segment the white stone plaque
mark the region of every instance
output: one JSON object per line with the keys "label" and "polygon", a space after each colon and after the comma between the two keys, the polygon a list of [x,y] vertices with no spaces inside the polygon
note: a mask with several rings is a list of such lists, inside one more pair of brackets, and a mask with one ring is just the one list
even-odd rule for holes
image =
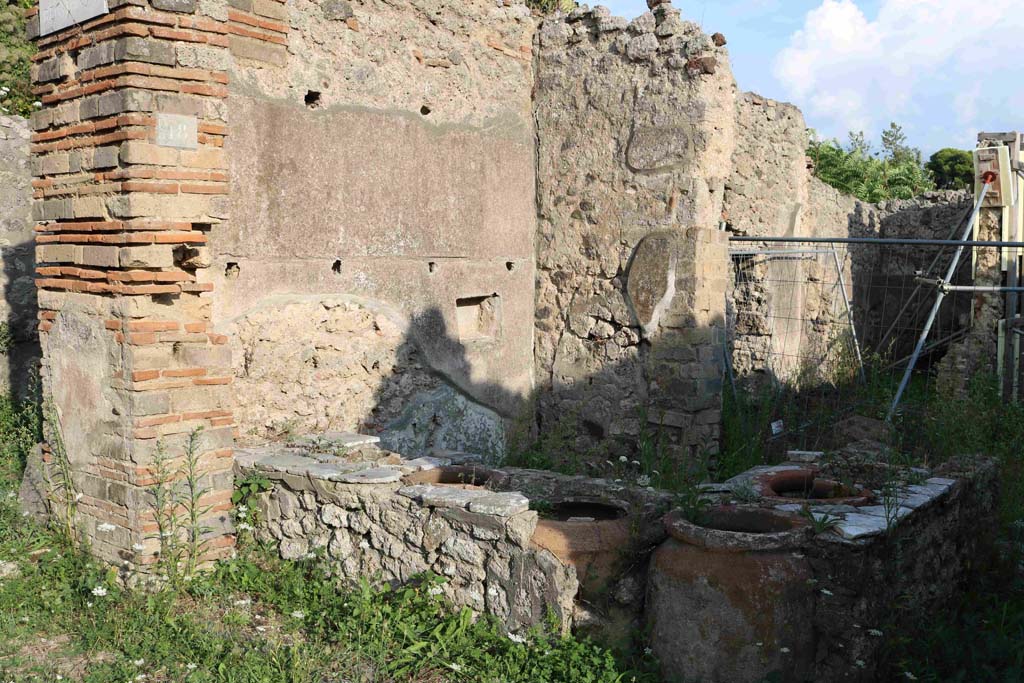
{"label": "white stone plaque", "polygon": [[185,149],[196,149],[198,145],[197,134],[197,119],[193,116],[157,113],[156,144],[161,146]]}
{"label": "white stone plaque", "polygon": [[108,12],[107,0],[40,0],[39,7],[39,27],[40,35],[46,35],[104,14]]}

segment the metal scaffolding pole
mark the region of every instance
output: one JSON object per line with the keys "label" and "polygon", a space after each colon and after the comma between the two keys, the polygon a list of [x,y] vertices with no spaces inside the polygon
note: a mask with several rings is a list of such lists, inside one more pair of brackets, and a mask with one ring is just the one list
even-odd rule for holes
{"label": "metal scaffolding pole", "polygon": [[895,396],[886,417],[886,422],[891,422],[901,399],[908,385],[917,361],[924,346],[940,307],[946,295],[947,289],[955,273],[965,246],[969,244],[968,238],[990,187],[995,178],[995,173],[989,172],[985,174],[981,191],[959,245],[955,252],[951,263],[942,282],[943,286],[939,287],[936,298],[900,383]]}

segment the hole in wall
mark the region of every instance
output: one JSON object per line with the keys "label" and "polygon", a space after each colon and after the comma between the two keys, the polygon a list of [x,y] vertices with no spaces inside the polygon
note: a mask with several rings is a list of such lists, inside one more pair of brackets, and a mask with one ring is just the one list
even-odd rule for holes
{"label": "hole in wall", "polygon": [[515,267],[515,263],[511,261],[507,261],[505,264],[506,269],[510,272],[514,271]]}
{"label": "hole in wall", "polygon": [[456,321],[460,340],[466,341],[496,339],[500,334],[500,297],[496,294],[456,298]]}
{"label": "hole in wall", "polygon": [[426,105],[422,105],[419,111],[421,115],[426,116],[430,114],[432,110],[429,106]]}
{"label": "hole in wall", "polygon": [[304,98],[304,102],[308,108],[316,108],[320,105],[321,93],[320,91],[308,90]]}
{"label": "hole in wall", "polygon": [[331,268],[332,272],[336,274],[340,274],[342,267],[342,263],[340,259],[336,259],[333,263]]}
{"label": "hole in wall", "polygon": [[230,280],[238,277],[240,270],[239,264],[236,262],[227,262],[225,269],[225,278]]}
{"label": "hole in wall", "polygon": [[437,272],[438,264],[435,262],[428,262],[428,272],[433,273]]}

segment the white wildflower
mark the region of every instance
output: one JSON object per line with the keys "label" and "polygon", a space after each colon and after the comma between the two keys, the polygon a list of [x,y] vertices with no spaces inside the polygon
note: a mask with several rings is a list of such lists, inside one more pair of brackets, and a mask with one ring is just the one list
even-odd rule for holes
{"label": "white wildflower", "polygon": [[97,586],[92,589],[91,593],[97,597],[103,597],[107,595],[107,589],[102,586]]}
{"label": "white wildflower", "polygon": [[462,668],[459,664],[453,662],[448,665],[453,671],[457,672],[461,672]]}
{"label": "white wildflower", "polygon": [[880,630],[872,628],[873,629],[868,629],[867,633],[872,636],[876,637],[880,637],[883,636],[883,632]]}
{"label": "white wildflower", "polygon": [[645,487],[649,485],[651,481],[650,476],[646,475],[642,475],[637,478],[637,484]]}
{"label": "white wildflower", "polygon": [[866,664],[863,660],[859,659],[855,661],[855,665],[860,668],[865,668]]}
{"label": "white wildflower", "polygon": [[521,644],[526,642],[526,638],[522,636],[513,633],[509,633],[508,638],[513,642]]}
{"label": "white wildflower", "polygon": [[443,589],[439,586],[433,586],[427,590],[429,595],[436,596],[443,594]]}
{"label": "white wildflower", "polygon": [[140,659],[134,660],[133,663],[135,666],[140,667],[144,665],[145,664],[145,660],[141,658]]}
{"label": "white wildflower", "polygon": [[298,610],[291,612],[291,616],[296,619],[302,619],[305,617],[305,613],[302,611]]}
{"label": "white wildflower", "polygon": [[116,526],[108,522],[104,522],[96,526],[97,531],[104,532],[111,532],[116,530]]}
{"label": "white wildflower", "polygon": [[830,591],[827,589],[823,588],[819,591],[824,595],[829,596],[833,596],[834,594]]}
{"label": "white wildflower", "polygon": [[913,673],[909,671],[905,671],[903,675],[906,679],[911,680],[918,680],[918,679]]}
{"label": "white wildflower", "polygon": [[244,607],[248,606],[252,604],[252,599],[239,599],[234,602],[234,606],[239,607]]}
{"label": "white wildflower", "polygon": [[33,103],[33,107],[37,109],[41,109],[42,107],[42,102],[40,101],[34,101]]}
{"label": "white wildflower", "polygon": [[236,509],[238,513],[243,514],[244,514],[248,511],[248,507],[244,505],[238,505]]}
{"label": "white wildflower", "polygon": [[653,650],[649,647],[644,649],[644,653],[646,656],[650,656],[653,654]]}
{"label": "white wildflower", "polygon": [[619,462],[622,463],[626,463],[628,462],[628,458],[625,456],[620,456],[619,458]]}
{"label": "white wildflower", "polygon": [[248,514],[244,511],[241,511],[241,510],[236,513],[236,517],[239,519],[246,519]]}
{"label": "white wildflower", "polygon": [[242,522],[236,525],[236,529],[239,531],[252,531],[255,529],[250,524]]}
{"label": "white wildflower", "polygon": [[93,603],[90,601],[86,603],[87,608],[92,608],[94,603]]}
{"label": "white wildflower", "polygon": [[261,633],[266,631],[266,627],[264,626],[259,625],[255,627],[255,628],[257,632],[261,632]]}
{"label": "white wildflower", "polygon": [[187,665],[186,663],[186,668],[190,671],[192,671],[199,667],[194,663],[188,663]]}
{"label": "white wildflower", "polygon": [[614,463],[610,460],[606,460],[606,464],[610,467],[614,467]]}
{"label": "white wildflower", "polygon": [[780,652],[784,654],[788,654],[790,652],[790,648],[786,647],[782,647],[781,649],[780,647]]}

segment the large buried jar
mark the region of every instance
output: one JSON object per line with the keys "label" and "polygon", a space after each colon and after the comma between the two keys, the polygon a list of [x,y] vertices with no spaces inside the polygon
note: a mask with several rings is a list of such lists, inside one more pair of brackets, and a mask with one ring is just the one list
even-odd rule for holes
{"label": "large buried jar", "polygon": [[686,520],[677,510],[664,518],[669,538],[654,553],[649,569],[647,612],[651,646],[660,661],[666,682],[701,681],[708,683],[756,683],[764,680],[803,681],[812,673],[814,596],[809,565],[799,551],[807,538],[807,526],[801,518],[755,507],[721,506],[706,511],[696,522]]}

